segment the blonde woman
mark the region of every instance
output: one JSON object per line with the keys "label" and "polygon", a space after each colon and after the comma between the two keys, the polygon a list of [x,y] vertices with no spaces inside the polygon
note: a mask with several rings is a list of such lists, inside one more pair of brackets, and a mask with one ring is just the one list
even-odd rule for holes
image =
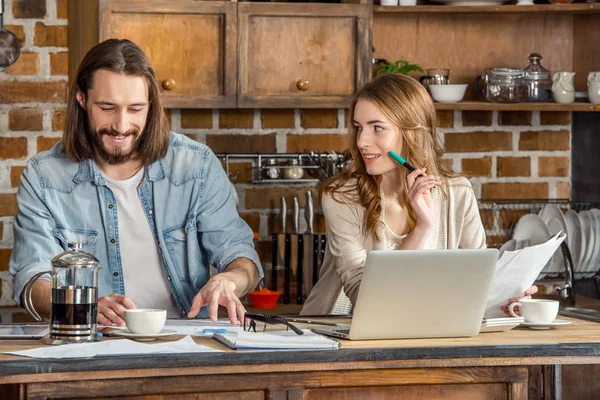
{"label": "blonde woman", "polygon": [[[442,160],[443,151],[436,134],[436,111],[428,93],[417,81],[404,75],[386,74],[365,85],[356,95],[351,105],[350,151],[353,163],[347,170],[323,183],[319,191],[326,222],[327,244],[319,280],[311,292],[302,310],[302,314],[341,314],[350,312],[357,298],[367,253],[372,250],[442,249],[473,249],[486,247],[485,231],[481,221],[475,196],[469,181],[452,173]],[[417,168],[412,172],[397,162],[388,154],[392,150]],[[526,298],[537,291],[537,287],[533,286],[524,294]]]}

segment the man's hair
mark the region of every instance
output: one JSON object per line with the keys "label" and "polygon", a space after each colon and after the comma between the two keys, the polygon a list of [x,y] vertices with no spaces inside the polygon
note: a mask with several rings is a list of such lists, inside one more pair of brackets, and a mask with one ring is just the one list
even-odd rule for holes
{"label": "man's hair", "polygon": [[69,158],[75,162],[80,162],[94,157],[93,137],[96,132],[91,132],[86,111],[78,102],[76,96],[78,89],[85,94],[87,100],[89,89],[93,87],[95,74],[98,70],[102,69],[125,75],[145,78],[148,88],[149,97],[148,102],[149,109],[144,130],[135,144],[134,150],[136,159],[146,166],[164,157],[168,149],[170,134],[169,123],[163,108],[159,88],[154,71],[149,60],[141,48],[129,40],[123,39],[109,39],[95,46],[86,54],[81,63],[70,91],[67,108],[67,114],[63,137],[64,151]]}

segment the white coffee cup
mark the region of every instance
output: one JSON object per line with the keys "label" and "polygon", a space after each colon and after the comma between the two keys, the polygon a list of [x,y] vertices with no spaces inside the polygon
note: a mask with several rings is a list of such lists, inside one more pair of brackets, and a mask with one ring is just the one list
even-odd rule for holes
{"label": "white coffee cup", "polygon": [[523,299],[519,301],[511,303],[509,307],[509,313],[514,317],[519,317],[514,311],[514,307],[519,306],[520,316],[524,317],[526,323],[534,323],[545,324],[553,322],[557,317],[559,309],[559,302],[555,300],[535,299]]}
{"label": "white coffee cup", "polygon": [[127,328],[131,333],[138,334],[158,334],[163,328],[166,321],[167,312],[163,309],[129,309],[124,311],[124,317]]}

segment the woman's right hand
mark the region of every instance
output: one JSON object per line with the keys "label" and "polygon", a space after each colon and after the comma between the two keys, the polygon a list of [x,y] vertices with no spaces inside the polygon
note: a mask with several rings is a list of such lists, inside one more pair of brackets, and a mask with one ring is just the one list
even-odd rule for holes
{"label": "woman's right hand", "polygon": [[433,201],[430,190],[435,187],[441,185],[441,181],[440,177],[427,175],[425,174],[426,168],[421,169],[417,169],[408,174],[407,178],[408,196],[408,201],[411,206],[416,217],[416,226],[428,230],[432,228],[434,223],[434,218]]}

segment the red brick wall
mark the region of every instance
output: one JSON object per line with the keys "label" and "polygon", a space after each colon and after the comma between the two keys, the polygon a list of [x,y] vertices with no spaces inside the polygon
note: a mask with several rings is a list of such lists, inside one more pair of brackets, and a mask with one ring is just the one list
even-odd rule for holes
{"label": "red brick wall", "polygon": [[[3,322],[20,321],[26,318],[20,309],[15,308],[12,299],[12,281],[7,267],[12,245],[12,220],[16,210],[15,194],[19,183],[19,176],[28,158],[51,147],[60,137],[64,123],[67,86],[67,0],[5,0],[4,26],[17,35],[22,45],[22,55],[16,63],[0,74],[0,282],[0,317]],[[469,175],[478,194],[489,198],[542,197],[570,197],[570,114],[537,112],[439,111],[440,135],[447,149],[447,161],[455,171]],[[345,110],[283,110],[171,110],[170,115],[174,131],[181,132],[212,147],[215,152],[292,152],[342,150],[347,148]],[[292,196],[298,196],[303,208],[305,191],[315,187],[251,185],[250,163],[241,162],[231,166],[232,172],[241,171],[236,185],[240,200],[240,213],[253,229],[261,234],[258,251],[267,264],[270,259],[270,243],[266,235],[279,229],[277,210],[281,196],[286,196],[290,209]],[[324,225],[322,217],[316,219],[316,229],[323,231]]]}

